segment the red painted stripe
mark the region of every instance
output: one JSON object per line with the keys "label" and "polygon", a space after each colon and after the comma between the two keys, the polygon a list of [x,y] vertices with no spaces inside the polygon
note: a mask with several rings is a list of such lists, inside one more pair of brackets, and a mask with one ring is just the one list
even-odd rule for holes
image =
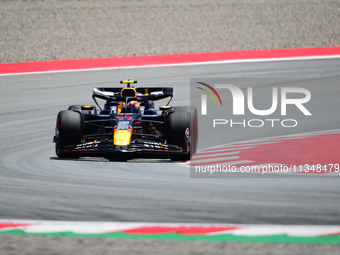
{"label": "red painted stripe", "polygon": [[207,152],[195,154],[196,158],[198,156],[213,155],[225,153],[235,152],[240,151],[245,148],[253,147],[255,146],[249,146],[245,147],[241,147],[229,148],[231,149],[227,148],[222,148],[219,150],[217,150],[213,152]]}
{"label": "red painted stripe", "polygon": [[334,233],[330,233],[323,235],[319,235],[322,236],[331,236],[340,235],[340,232],[332,232]]}
{"label": "red painted stripe", "polygon": [[291,139],[272,144],[259,145],[251,149],[241,151],[238,155],[242,160],[249,160],[260,161],[269,163],[274,162],[281,164],[291,164],[298,165],[311,164],[309,165],[318,164],[340,164],[340,134],[323,134],[325,135],[314,136],[296,139]]}
{"label": "red painted stripe", "polygon": [[[273,143],[263,144],[254,145],[250,148],[241,150],[237,155],[239,157],[238,161],[252,161],[251,163],[241,164],[241,166],[255,166],[270,164],[274,163],[284,165],[290,167],[296,167],[296,173],[303,174],[326,174],[332,172],[339,172],[340,158],[340,133],[333,133],[322,132],[303,136],[280,138]],[[198,163],[192,162],[190,166],[201,166],[227,163],[235,160],[230,160],[224,161],[221,156],[212,157],[210,158],[220,158],[220,161],[215,161]],[[305,164],[309,165],[311,170],[307,171],[307,170],[300,172],[300,165],[304,166]],[[209,153],[204,154],[213,154],[217,151]],[[220,149],[226,149],[224,147]],[[198,157],[196,160],[200,160]],[[257,172],[263,172],[261,170]],[[319,169],[321,166],[322,170]],[[256,172],[255,170],[251,172]]]}
{"label": "red painted stripe", "polygon": [[243,228],[241,227],[180,227],[182,226],[174,227],[153,226],[151,227],[142,227],[124,231],[125,233],[130,234],[158,234],[175,233],[175,232],[182,235],[202,235],[216,232],[225,231],[229,231]]}
{"label": "red painted stripe", "polygon": [[[252,144],[247,144],[243,145],[241,144],[237,146],[227,146],[218,148],[203,150],[202,153],[206,153],[211,152],[220,153],[217,151],[226,150],[236,150],[234,151],[250,147],[258,146],[257,145],[256,143],[250,143]],[[201,155],[201,153],[200,153],[196,155]]]}
{"label": "red painted stripe", "polygon": [[23,224],[7,223],[0,223],[0,229],[9,228],[14,228],[19,227],[30,226],[34,224]]}
{"label": "red painted stripe", "polygon": [[[212,165],[228,163],[232,162],[245,161],[240,158],[241,159],[234,159],[226,160],[214,161],[198,163],[190,164],[190,166],[208,166]],[[245,165],[245,163],[239,163],[235,164],[230,164],[230,166],[236,166],[240,165],[240,167]],[[258,164],[255,162],[254,162],[254,163]]]}
{"label": "red painted stripe", "polygon": [[12,63],[0,64],[0,74],[30,73],[35,72],[63,71],[72,70],[82,70],[100,68],[128,67],[135,66],[162,65],[174,64],[195,63],[220,61],[235,60],[267,59],[274,58],[306,57],[311,56],[323,56],[340,55],[340,47],[322,47],[318,48],[307,48],[285,49],[262,50],[240,51],[215,52],[211,53],[191,53],[179,54],[157,55],[142,56],[120,57],[109,58],[87,59],[63,60],[38,62],[18,63]]}
{"label": "red painted stripe", "polygon": [[[237,154],[236,152],[235,154],[223,155],[214,156],[206,157],[200,157],[202,158],[195,156],[189,161],[193,162],[191,161],[196,161],[210,159],[220,158],[221,159],[228,157],[237,157],[238,159]],[[198,153],[197,155],[199,155]]]}

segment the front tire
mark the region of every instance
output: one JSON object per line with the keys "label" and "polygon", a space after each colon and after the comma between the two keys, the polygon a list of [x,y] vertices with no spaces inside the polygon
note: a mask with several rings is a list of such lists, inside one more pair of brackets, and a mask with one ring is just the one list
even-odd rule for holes
{"label": "front tire", "polygon": [[79,153],[68,153],[58,151],[60,150],[64,150],[66,146],[80,144],[81,142],[81,117],[80,113],[70,110],[63,110],[58,115],[57,124],[57,128],[59,133],[57,142],[56,143],[56,153],[59,158],[79,158]]}
{"label": "front tire", "polygon": [[[176,145],[184,149],[188,148],[186,142],[187,130],[191,133],[193,129],[193,125],[190,113],[186,111],[176,111],[174,112],[169,114],[169,143],[173,145]],[[187,154],[170,154],[170,159],[174,161],[189,160],[190,160],[193,154],[193,146],[190,146],[190,148]]]}
{"label": "front tire", "polygon": [[175,107],[175,111],[185,111],[190,113],[192,122],[193,123],[192,138],[191,142],[192,144],[193,149],[194,147],[193,153],[196,153],[198,145],[198,117],[197,110],[195,107],[189,106],[178,106],[180,107]]}

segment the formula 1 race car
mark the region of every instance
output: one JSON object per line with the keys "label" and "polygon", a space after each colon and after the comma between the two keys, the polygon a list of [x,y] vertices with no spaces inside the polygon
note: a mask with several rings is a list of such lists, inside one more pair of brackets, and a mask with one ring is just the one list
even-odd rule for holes
{"label": "formula 1 race car", "polygon": [[[135,88],[130,85],[138,81],[126,80],[120,82],[127,85],[122,88],[94,88],[92,97],[99,109],[92,105],[72,105],[66,110],[60,111],[57,117],[56,132],[54,139],[56,146],[56,153],[59,158],[77,158],[83,156],[118,157],[123,156],[140,157],[145,156],[155,158],[160,156],[169,158],[176,161],[181,160],[190,160],[197,148],[198,136],[197,108],[186,106],[176,107],[168,106],[173,96],[173,88],[166,87]],[[159,111],[154,110],[154,101],[169,98],[170,99],[166,106],[159,107]],[[96,99],[105,99],[105,106],[101,108]]]}

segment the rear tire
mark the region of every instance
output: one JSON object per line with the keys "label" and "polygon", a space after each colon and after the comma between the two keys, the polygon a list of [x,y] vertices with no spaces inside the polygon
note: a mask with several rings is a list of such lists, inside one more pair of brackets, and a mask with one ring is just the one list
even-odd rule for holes
{"label": "rear tire", "polygon": [[[184,149],[187,147],[186,142],[186,131],[189,127],[189,132],[192,132],[193,128],[191,117],[190,113],[186,111],[176,111],[174,112],[169,114],[169,133],[170,137],[169,139],[169,143],[173,145],[176,145]],[[193,154],[193,150],[191,145],[190,147],[191,147],[188,153],[186,154],[170,154],[170,159],[174,161],[186,160],[190,160]]]}
{"label": "rear tire", "polygon": [[58,152],[58,150],[64,150],[66,146],[71,145],[76,145],[81,143],[81,117],[80,113],[70,110],[65,110],[58,113],[58,127],[59,133],[58,140],[56,143],[56,153],[59,158],[79,158],[79,153],[72,153]]}

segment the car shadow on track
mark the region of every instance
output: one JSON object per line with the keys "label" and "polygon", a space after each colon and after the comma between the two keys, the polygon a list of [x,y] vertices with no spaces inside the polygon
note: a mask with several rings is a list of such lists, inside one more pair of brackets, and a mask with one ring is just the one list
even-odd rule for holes
{"label": "car shadow on track", "polygon": [[103,158],[105,157],[91,157],[71,158],[66,158],[50,157],[50,160],[63,161],[68,161],[87,162],[113,162],[132,163],[172,163],[174,162],[169,159],[161,158],[154,159],[156,158],[125,158],[109,157]]}

